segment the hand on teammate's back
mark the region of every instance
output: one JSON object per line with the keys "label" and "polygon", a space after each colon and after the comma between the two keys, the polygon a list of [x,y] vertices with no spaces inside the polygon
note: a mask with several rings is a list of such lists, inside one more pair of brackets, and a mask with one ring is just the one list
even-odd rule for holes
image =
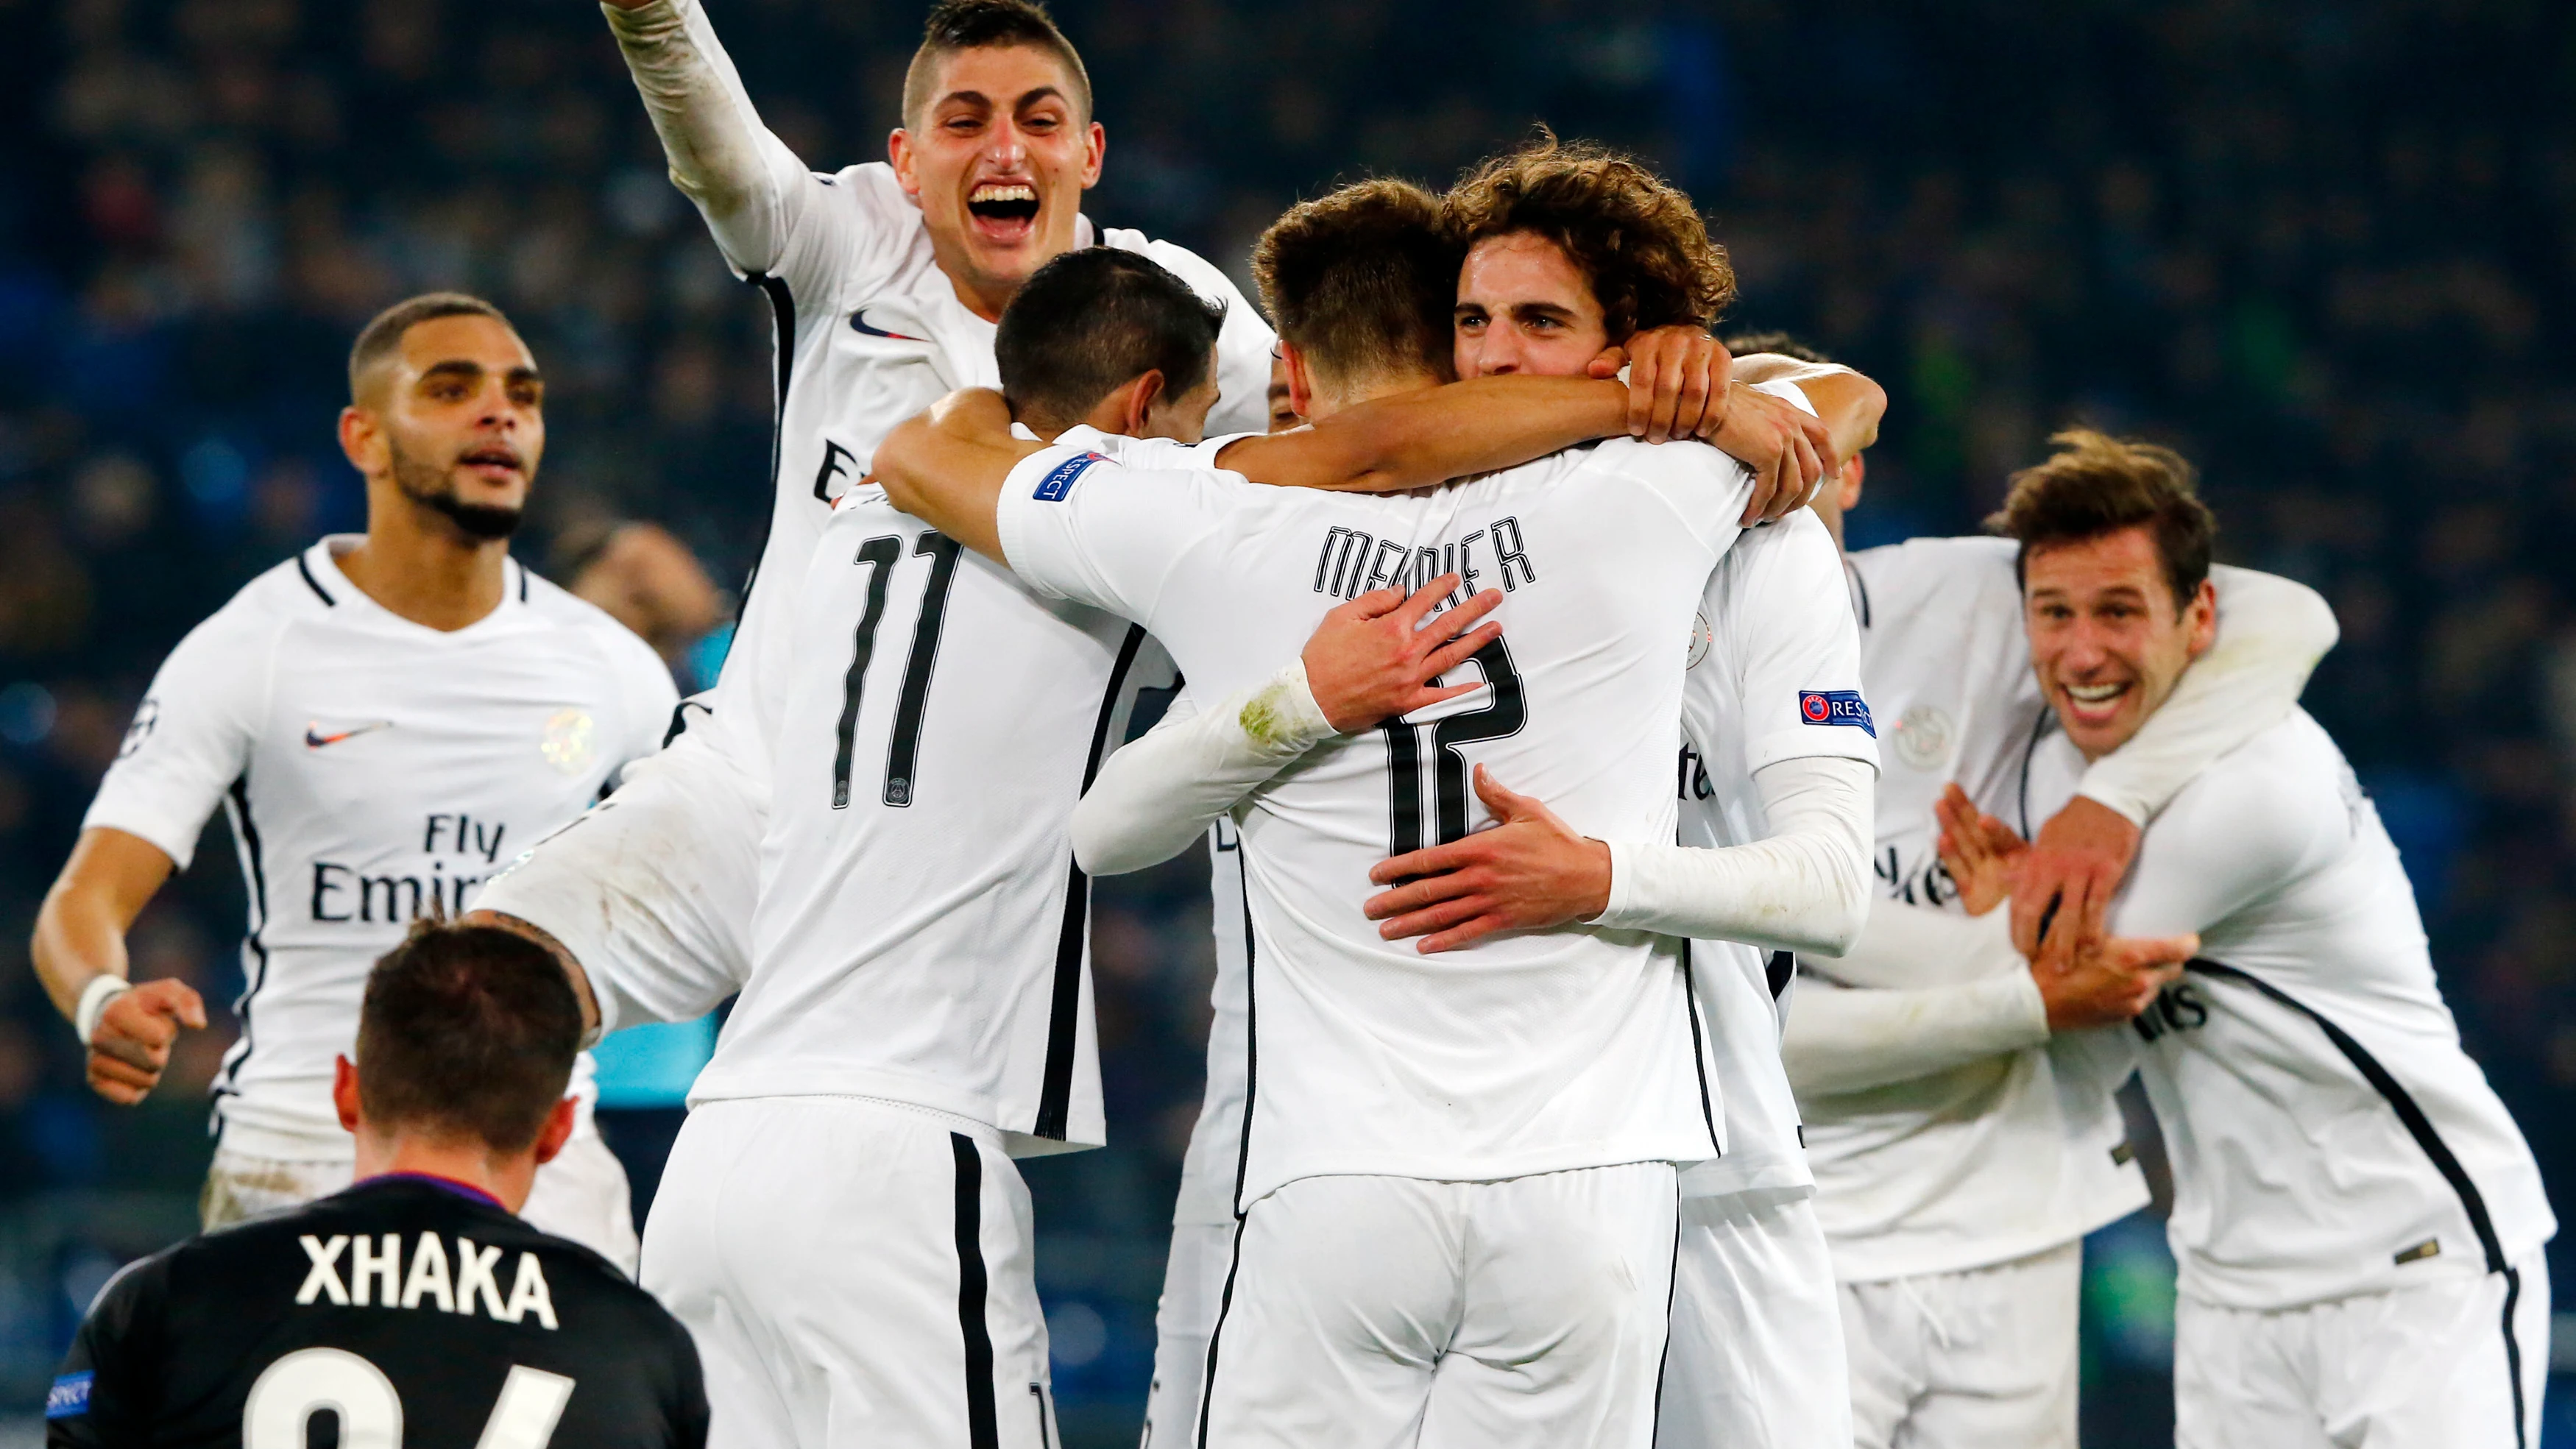
{"label": "hand on teammate's back", "polygon": [[1502,633],[1498,624],[1477,624],[1504,598],[1499,590],[1485,590],[1424,624],[1441,601],[1451,596],[1463,581],[1455,574],[1444,574],[1409,596],[1392,587],[1371,591],[1329,611],[1302,651],[1309,689],[1328,723],[1339,733],[1348,734],[1371,728],[1381,721],[1474,691],[1482,681],[1434,689],[1431,681],[1468,660]]}
{"label": "hand on teammate's back", "polygon": [[181,1026],[202,1030],[208,1022],[201,995],[179,979],[164,978],[140,984],[116,997],[101,1013],[90,1040],[87,1073],[91,1088],[106,1100],[121,1105],[137,1105],[159,1083]]}
{"label": "hand on teammate's back", "polygon": [[1540,930],[1595,917],[1608,907],[1612,873],[1610,851],[1603,842],[1580,835],[1537,800],[1505,790],[1480,763],[1474,770],[1474,786],[1496,824],[1453,842],[1389,858],[1371,870],[1372,882],[1393,887],[1364,903],[1367,917],[1381,922],[1380,937],[1391,941],[1433,932],[1417,947],[1424,955],[1445,951],[1501,930]]}

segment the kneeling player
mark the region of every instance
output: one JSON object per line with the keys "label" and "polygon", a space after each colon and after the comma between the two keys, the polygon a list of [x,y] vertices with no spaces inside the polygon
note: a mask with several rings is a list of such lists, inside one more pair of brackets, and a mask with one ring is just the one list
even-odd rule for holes
{"label": "kneeling player", "polygon": [[571,984],[543,948],[500,929],[422,923],[367,978],[354,1065],[341,1056],[331,1098],[356,1142],[357,1184],[318,1203],[184,1243],[132,1266],[110,1283],[81,1328],[47,1403],[51,1446],[234,1442],[255,1449],[301,1446],[326,1411],[342,1445],[618,1446],[629,1449],[704,1445],[708,1423],[696,1353],[679,1323],[593,1251],[537,1231],[515,1217],[540,1166],[561,1151],[573,1133],[577,1104],[565,1094],[583,1024]]}

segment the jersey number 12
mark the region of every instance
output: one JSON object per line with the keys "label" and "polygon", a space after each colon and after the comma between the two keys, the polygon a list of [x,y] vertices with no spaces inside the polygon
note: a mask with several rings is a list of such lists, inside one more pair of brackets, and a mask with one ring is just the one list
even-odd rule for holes
{"label": "jersey number 12", "polygon": [[[1525,693],[1504,641],[1498,637],[1473,655],[1492,691],[1486,706],[1427,724],[1409,724],[1398,718],[1379,727],[1388,745],[1390,776],[1390,855],[1402,855],[1429,845],[1454,842],[1468,833],[1469,772],[1459,746],[1518,734],[1526,723]],[[1422,825],[1422,736],[1428,733],[1434,765],[1434,817],[1438,837],[1426,842]]]}
{"label": "jersey number 12", "polygon": [[[932,560],[902,678],[881,797],[887,806],[904,807],[912,803],[914,778],[928,690],[961,545],[937,532],[924,532],[912,552]],[[871,568],[864,611],[856,628],[854,654],[846,675],[843,706],[837,728],[832,807],[846,810],[850,801],[854,740],[866,675],[871,663],[891,576],[903,550],[900,536],[882,536],[865,541],[853,561]]]}

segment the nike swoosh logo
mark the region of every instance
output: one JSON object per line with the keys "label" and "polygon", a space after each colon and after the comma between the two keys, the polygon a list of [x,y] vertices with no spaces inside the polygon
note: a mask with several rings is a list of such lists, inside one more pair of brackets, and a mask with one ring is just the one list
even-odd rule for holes
{"label": "nike swoosh logo", "polygon": [[885,330],[868,324],[864,319],[864,309],[853,312],[850,321],[852,329],[862,334],[895,340],[914,341],[927,341],[928,339],[915,337]]}
{"label": "nike swoosh logo", "polygon": [[343,741],[358,735],[392,727],[393,721],[380,720],[359,725],[333,733],[326,734],[322,732],[317,722],[309,723],[305,735],[305,742],[310,749],[320,749]]}

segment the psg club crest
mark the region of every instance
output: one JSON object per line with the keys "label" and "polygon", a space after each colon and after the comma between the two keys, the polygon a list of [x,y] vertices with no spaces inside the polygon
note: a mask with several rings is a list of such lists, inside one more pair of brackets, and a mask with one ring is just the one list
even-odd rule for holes
{"label": "psg club crest", "polygon": [[579,775],[591,764],[596,755],[595,726],[592,717],[586,712],[576,708],[566,708],[555,713],[545,722],[540,744],[541,755],[550,767],[567,776]]}
{"label": "psg club crest", "polygon": [[1707,656],[1713,644],[1713,629],[1704,611],[1695,616],[1686,659],[1686,669],[1697,667]]}
{"label": "psg club crest", "polygon": [[1897,758],[1909,768],[1924,771],[1939,770],[1949,760],[1957,728],[1945,712],[1929,704],[1916,704],[1905,711],[1894,727],[1892,745]]}

